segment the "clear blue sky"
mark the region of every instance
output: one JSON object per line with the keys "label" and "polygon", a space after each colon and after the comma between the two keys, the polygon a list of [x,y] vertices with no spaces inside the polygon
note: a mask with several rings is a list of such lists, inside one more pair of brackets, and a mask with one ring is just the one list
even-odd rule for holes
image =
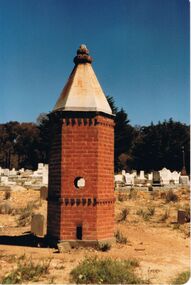
{"label": "clear blue sky", "polygon": [[51,111],[73,67],[73,58],[81,42],[87,45],[94,60],[93,67],[105,93],[114,97],[117,106],[122,107],[126,110],[132,125],[146,125],[171,118],[189,124],[189,113],[189,0],[49,0],[0,0],[0,124],[14,119],[21,122],[35,121],[40,113]]}

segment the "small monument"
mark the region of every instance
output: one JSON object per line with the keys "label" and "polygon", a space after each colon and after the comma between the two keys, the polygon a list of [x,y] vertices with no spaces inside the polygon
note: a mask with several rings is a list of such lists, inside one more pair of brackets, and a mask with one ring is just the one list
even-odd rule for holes
{"label": "small monument", "polygon": [[110,107],[92,68],[92,59],[86,46],[81,45],[74,60],[75,66],[50,116],[52,124],[52,140],[49,167],[48,198],[48,215],[47,236],[60,242],[64,246],[88,245],[93,246],[104,241],[112,241],[114,236],[114,157],[114,124],[112,112]]}

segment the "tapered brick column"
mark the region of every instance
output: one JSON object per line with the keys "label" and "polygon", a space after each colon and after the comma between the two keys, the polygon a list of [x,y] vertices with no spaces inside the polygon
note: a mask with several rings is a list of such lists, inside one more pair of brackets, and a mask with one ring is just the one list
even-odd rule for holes
{"label": "tapered brick column", "polygon": [[[78,101],[76,101],[76,106],[72,107],[77,110],[66,110],[66,99],[63,108],[56,109],[50,116],[52,121],[53,131],[49,167],[49,182],[48,205],[48,225],[47,232],[48,236],[60,241],[69,241],[67,242],[79,241],[86,243],[95,243],[100,241],[113,239],[114,225],[114,128],[113,115],[109,112],[99,111],[99,104],[96,111],[92,111],[92,106],[84,111],[79,110]],[[89,64],[91,63],[83,62],[79,64]],[[75,84],[74,80],[72,77],[72,83]]]}

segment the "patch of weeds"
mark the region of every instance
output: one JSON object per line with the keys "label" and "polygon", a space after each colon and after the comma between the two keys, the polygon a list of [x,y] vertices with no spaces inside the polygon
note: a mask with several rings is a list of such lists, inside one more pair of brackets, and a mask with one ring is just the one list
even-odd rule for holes
{"label": "patch of weeds", "polygon": [[176,229],[180,229],[180,225],[181,224],[177,223],[173,225],[173,229],[176,230]]}
{"label": "patch of weeds", "polygon": [[8,201],[1,203],[0,206],[0,214],[12,214],[12,213],[14,210]]}
{"label": "patch of weeds", "polygon": [[17,226],[21,226],[19,227],[25,226],[30,224],[33,211],[33,209],[37,208],[41,205],[39,204],[38,206],[37,202],[39,202],[38,200],[36,201],[29,202],[25,208],[20,209],[18,213],[20,214],[20,215],[17,221]]}
{"label": "patch of weeds", "polygon": [[126,260],[126,264],[127,264],[131,267],[139,267],[140,265],[139,261],[137,259],[133,258],[131,259]]}
{"label": "patch of weeds", "polygon": [[10,263],[15,262],[16,258],[16,256],[11,254],[12,255],[0,254],[0,260],[4,260]]}
{"label": "patch of weeds", "polygon": [[160,197],[162,199],[166,199],[166,192],[162,191],[161,190]]}
{"label": "patch of weeds", "polygon": [[110,258],[102,259],[95,257],[90,257],[82,261],[77,267],[72,270],[70,274],[71,278],[71,282],[79,284],[136,284],[141,284],[146,283],[138,277],[137,277],[134,271],[135,266],[138,266],[133,262],[126,260],[122,261],[118,260],[114,260]]}
{"label": "patch of weeds", "polygon": [[107,242],[99,242],[98,246],[98,250],[105,252],[110,250],[111,248],[111,244]]}
{"label": "patch of weeds", "polygon": [[115,233],[116,242],[122,244],[126,244],[127,243],[127,239],[118,229]]}
{"label": "patch of weeds", "polygon": [[4,200],[7,200],[11,198],[11,191],[10,190],[6,190],[4,193]]}
{"label": "patch of weeds", "polygon": [[127,193],[123,193],[119,192],[118,197],[118,201],[122,202],[127,201],[128,197],[128,194]]}
{"label": "patch of weeds", "polygon": [[189,280],[190,276],[190,271],[186,271],[181,273],[172,281],[172,284],[184,284]]}
{"label": "patch of weeds", "polygon": [[164,213],[161,217],[160,220],[161,222],[165,222],[169,217],[170,213],[170,209],[166,209]]}
{"label": "patch of weeds", "polygon": [[148,207],[145,211],[142,209],[137,210],[136,214],[140,216],[142,216],[145,221],[149,220],[151,217],[152,216],[153,216],[155,212],[155,208],[153,207]]}
{"label": "patch of weeds", "polygon": [[4,284],[20,284],[29,281],[38,281],[41,276],[48,273],[49,271],[50,264],[51,260],[49,259],[40,263],[36,264],[30,259],[31,260],[27,260],[19,259],[17,264],[17,268],[12,271],[8,273],[2,278],[1,283]]}
{"label": "patch of weeds", "polygon": [[136,215],[142,216],[144,212],[142,208],[140,210],[139,208],[136,212]]}
{"label": "patch of weeds", "polygon": [[131,187],[129,195],[129,199],[136,199],[137,197],[138,191],[136,189],[132,188]]}
{"label": "patch of weeds", "polygon": [[118,218],[117,222],[121,222],[125,221],[129,213],[130,212],[128,208],[123,208],[121,211],[121,212]]}
{"label": "patch of weeds", "polygon": [[149,207],[148,206],[147,211],[150,216],[153,216],[155,213],[155,207]]}
{"label": "patch of weeds", "polygon": [[153,200],[156,200],[154,199],[159,198],[159,191],[155,190],[154,189],[151,193],[150,191],[150,194]]}
{"label": "patch of weeds", "polygon": [[49,281],[48,284],[55,284],[55,276],[52,276]]}
{"label": "patch of weeds", "polygon": [[172,189],[171,189],[167,191],[165,199],[167,203],[172,202],[177,202],[178,200],[178,196],[174,193]]}

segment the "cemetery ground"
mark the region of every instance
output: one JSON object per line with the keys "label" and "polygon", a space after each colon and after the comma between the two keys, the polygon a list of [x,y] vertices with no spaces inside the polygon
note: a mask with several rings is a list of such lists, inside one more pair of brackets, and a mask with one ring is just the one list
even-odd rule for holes
{"label": "cemetery ground", "polygon": [[[71,276],[70,272],[81,262],[85,259],[96,256],[100,259],[110,258],[113,260],[131,260],[131,263],[135,265],[133,272],[136,276],[148,283],[157,284],[171,283],[180,273],[189,271],[189,262],[190,258],[189,253],[189,223],[177,224],[177,209],[184,209],[188,214],[189,210],[189,200],[190,192],[187,186],[181,187],[173,189],[162,187],[156,188],[152,191],[145,191],[142,187],[130,189],[124,187],[115,192],[116,197],[115,210],[115,234],[118,241],[109,248],[109,245],[104,246],[106,251],[84,248],[72,249],[68,251],[61,253],[56,249],[43,246],[42,238],[41,237],[35,245],[30,233],[31,228],[30,223],[32,213],[41,213],[46,215],[47,202],[44,200],[40,200],[40,193],[36,190],[26,190],[12,191],[10,194],[2,189],[0,192],[0,283],[60,283],[75,283]],[[83,280],[83,274],[78,274],[78,281]],[[100,284],[104,281],[100,279]]]}

